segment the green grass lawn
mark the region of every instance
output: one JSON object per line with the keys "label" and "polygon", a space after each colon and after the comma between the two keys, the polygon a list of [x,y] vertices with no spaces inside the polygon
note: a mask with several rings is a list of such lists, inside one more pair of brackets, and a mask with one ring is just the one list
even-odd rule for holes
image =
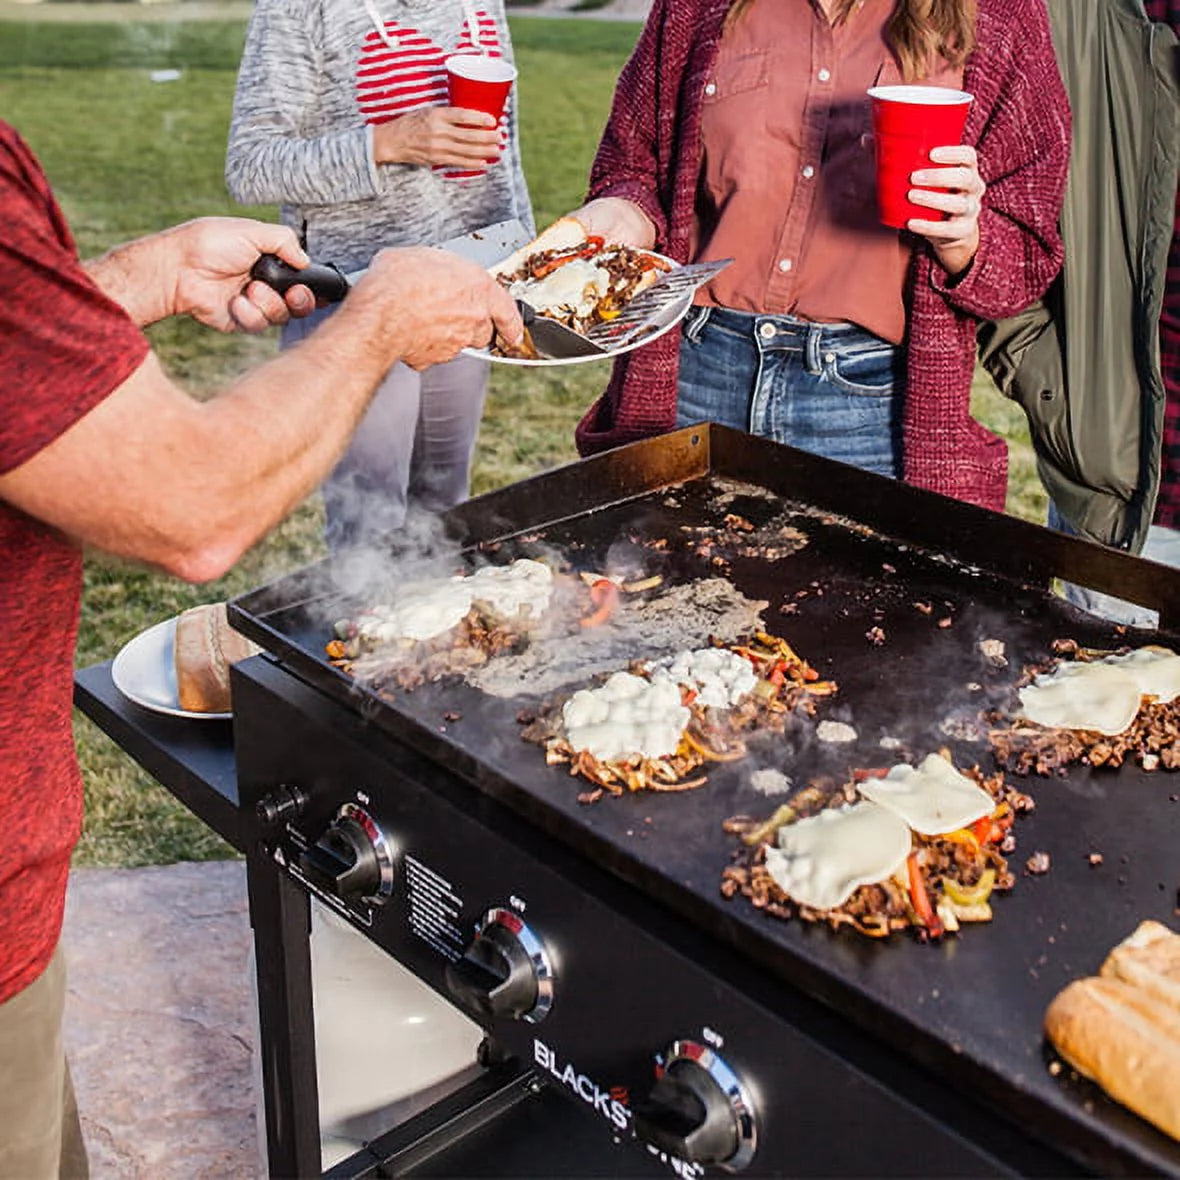
{"label": "green grass lawn", "polygon": [[[245,30],[242,22],[177,22],[43,23],[33,20],[0,24],[0,113],[20,130],[43,162],[85,255],[195,215],[240,211],[226,194],[222,173],[236,69]],[[639,30],[631,23],[516,17],[511,23],[520,71],[521,128],[525,165],[539,225],[581,203],[590,163],[617,75]],[[188,606],[234,594],[320,556],[320,510],[314,497],[221,582],[199,587],[93,555],[88,561],[78,655],[80,667],[112,657],[127,638]],[[87,819],[76,863],[127,866],[226,856],[231,852],[91,724],[79,715],[76,728],[87,789]],[[573,458],[572,427],[605,382],[606,367],[586,364],[562,371],[498,368],[493,377],[474,476],[474,491],[490,490]],[[275,338],[223,337],[185,321],[153,327],[152,341],[172,373],[197,396],[205,396],[244,367],[273,352]],[[980,381],[977,414],[1014,444],[1009,510],[1037,520],[1044,505],[1019,411]],[[181,70],[176,81],[152,81],[152,72],[165,69]]]}

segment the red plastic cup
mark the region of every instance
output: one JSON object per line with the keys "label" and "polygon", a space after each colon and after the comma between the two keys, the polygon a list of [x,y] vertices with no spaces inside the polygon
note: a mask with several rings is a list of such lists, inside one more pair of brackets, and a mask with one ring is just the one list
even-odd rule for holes
{"label": "red plastic cup", "polygon": [[882,224],[903,229],[911,218],[934,220],[946,218],[939,211],[911,203],[907,194],[914,186],[910,179],[912,172],[930,165],[930,151],[935,147],[960,144],[973,95],[962,91],[937,86],[897,85],[871,88],[868,93],[871,100],[875,144],[878,206]]}
{"label": "red plastic cup", "polygon": [[449,105],[456,108],[483,111],[499,121],[503,113],[508,94],[517,75],[515,68],[503,59],[478,53],[464,53],[450,56],[445,61],[448,79]]}

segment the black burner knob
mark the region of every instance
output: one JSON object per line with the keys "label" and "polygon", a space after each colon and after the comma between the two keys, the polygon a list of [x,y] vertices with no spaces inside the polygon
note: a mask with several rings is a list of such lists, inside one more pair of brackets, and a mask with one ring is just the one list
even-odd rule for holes
{"label": "black burner knob", "polygon": [[638,1138],[683,1161],[705,1165],[720,1165],[734,1172],[747,1165],[755,1147],[755,1128],[752,1108],[741,1084],[726,1064],[709,1049],[690,1042],[676,1042],[660,1075],[649,1095],[634,1107],[634,1129]]}
{"label": "black burner knob", "polygon": [[484,1019],[499,1017],[537,1021],[547,1013],[552,1000],[552,975],[543,947],[517,915],[507,910],[495,909],[487,914],[474,939],[460,959],[446,967],[446,981],[449,989],[459,1002]]}
{"label": "black burner knob", "polygon": [[313,845],[299,856],[299,867],[311,882],[326,892],[345,900],[376,896],[382,891],[383,875],[381,858],[366,826],[358,818],[344,814],[335,820]]}
{"label": "black burner knob", "polygon": [[275,826],[281,822],[294,820],[301,814],[307,803],[307,796],[298,786],[284,784],[260,799],[255,806],[256,814],[261,823],[269,827]]}

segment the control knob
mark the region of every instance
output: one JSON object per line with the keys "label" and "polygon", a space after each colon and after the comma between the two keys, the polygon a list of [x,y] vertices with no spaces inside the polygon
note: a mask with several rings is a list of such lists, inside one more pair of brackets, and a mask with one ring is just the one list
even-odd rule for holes
{"label": "control knob", "polygon": [[658,1080],[647,1097],[634,1106],[634,1127],[637,1137],[662,1151],[690,1163],[717,1166],[727,1171],[739,1171],[749,1163],[756,1148],[756,1123],[750,1098],[734,1071],[711,1049],[691,1041],[676,1041],[657,1065]]}
{"label": "control knob", "polygon": [[260,822],[267,827],[274,827],[284,820],[291,821],[299,817],[306,807],[308,800],[306,793],[296,785],[282,784],[260,799],[255,806],[255,813]]}
{"label": "control knob", "polygon": [[315,843],[300,854],[297,864],[308,880],[325,892],[344,901],[363,899],[382,901],[393,893],[394,850],[372,817],[361,807],[350,803],[342,806],[336,817]]}
{"label": "control knob", "polygon": [[505,1017],[536,1023],[548,1014],[553,1002],[553,971],[544,945],[514,911],[502,908],[488,910],[477,929],[476,935],[460,959],[446,967],[446,979],[449,990],[465,1006],[484,1018]]}

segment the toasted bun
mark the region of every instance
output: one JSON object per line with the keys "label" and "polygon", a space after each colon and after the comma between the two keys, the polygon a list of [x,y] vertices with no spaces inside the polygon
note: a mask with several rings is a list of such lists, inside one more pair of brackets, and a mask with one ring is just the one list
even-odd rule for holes
{"label": "toasted bun", "polygon": [[1099,1083],[1108,1094],[1174,1138],[1180,1139],[1180,1011],[1120,979],[1091,977],[1070,983],[1052,1002],[1045,1016],[1046,1034],[1064,1059],[1079,1072]]}
{"label": "toasted bun", "polygon": [[174,643],[174,658],[179,704],[182,709],[195,712],[229,712],[231,708],[229,669],[232,664],[258,652],[260,648],[229,625],[224,602],[195,607],[182,613],[177,619]]}
{"label": "toasted bun", "polygon": [[1113,949],[1102,966],[1101,973],[1104,977],[1121,979],[1142,989],[1180,1014],[1180,936],[1161,923],[1153,921],[1143,921],[1131,935]]}
{"label": "toasted bun", "polygon": [[521,247],[489,269],[489,273],[494,277],[510,274],[519,268],[523,262],[534,254],[544,250],[555,249],[569,249],[577,246],[586,241],[587,231],[580,221],[567,215],[552,223],[530,242]]}

